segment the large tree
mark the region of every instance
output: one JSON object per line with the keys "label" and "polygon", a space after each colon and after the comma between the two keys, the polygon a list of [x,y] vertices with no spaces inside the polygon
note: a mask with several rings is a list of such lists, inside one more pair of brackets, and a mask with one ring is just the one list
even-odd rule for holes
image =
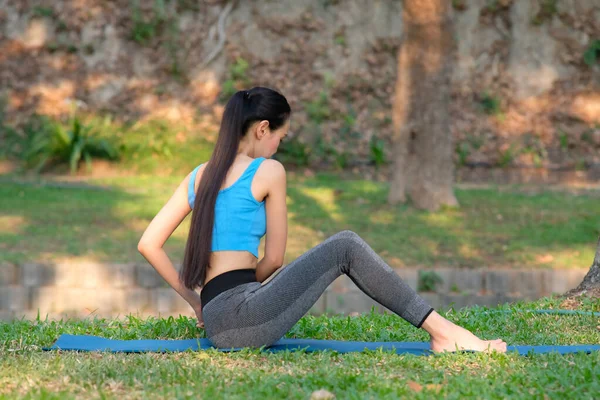
{"label": "large tree", "polygon": [[594,289],[598,291],[598,295],[600,295],[600,239],[599,239],[596,250],[595,256],[591,267],[589,271],[586,275],[581,283],[575,288],[566,293],[566,296],[576,296]]}
{"label": "large tree", "polygon": [[393,110],[393,121],[395,129],[393,152],[394,161],[388,203],[393,204],[405,201],[407,194],[416,207],[435,211],[442,205],[458,205],[453,192],[454,171],[453,158],[453,143],[450,127],[449,105],[451,92],[451,74],[455,61],[456,47],[450,13],[450,0],[404,0],[403,5],[403,21],[404,27],[403,38],[398,55],[397,77]]}

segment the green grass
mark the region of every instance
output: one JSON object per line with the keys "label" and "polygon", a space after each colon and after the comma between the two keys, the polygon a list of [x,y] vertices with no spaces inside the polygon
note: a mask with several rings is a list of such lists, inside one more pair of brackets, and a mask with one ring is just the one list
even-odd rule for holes
{"label": "green grass", "polygon": [[[462,207],[432,213],[422,212],[407,205],[389,206],[386,202],[388,184],[362,180],[343,180],[336,175],[321,173],[312,178],[305,178],[299,174],[289,173],[288,186],[289,234],[285,263],[288,263],[330,235],[344,229],[350,229],[358,233],[392,266],[420,266],[588,268],[593,258],[597,238],[600,233],[600,204],[597,193],[578,195],[562,192],[548,192],[527,193],[523,187],[472,189],[456,189],[456,195]],[[79,187],[52,187],[53,182],[13,175],[0,176],[0,261],[22,262],[35,260],[46,261],[66,257],[79,257],[103,261],[145,261],[137,251],[137,242],[150,221],[170,197],[185,174],[174,174],[169,176],[141,176],[89,179]],[[189,215],[164,246],[173,261],[181,262],[190,220]],[[189,171],[202,161],[188,164]]]}
{"label": "green grass", "polygon": [[[118,339],[161,338],[175,339],[204,337],[204,331],[195,328],[193,320],[186,317],[140,319],[131,315],[125,318],[112,320],[100,319],[48,321],[42,319],[0,324],[0,398],[73,398],[77,397],[126,398],[290,398],[307,399],[314,390],[326,389],[340,398],[396,398],[400,397],[431,398],[564,398],[568,397],[593,398],[600,396],[600,352],[560,356],[556,354],[521,356],[514,354],[446,354],[427,357],[395,354],[385,351],[367,351],[362,353],[340,354],[333,352],[285,352],[272,354],[249,349],[234,353],[223,353],[213,350],[197,352],[127,354],[41,351],[41,347],[50,346],[61,333],[98,335]],[[485,314],[485,306],[442,312],[447,318],[485,338],[503,337],[510,345],[569,344],[599,343],[598,318],[584,315],[566,316],[534,314],[525,310],[559,308],[560,298],[545,298],[532,303],[521,302],[499,308],[513,311],[506,314]],[[357,317],[304,316],[286,337],[374,341],[426,341],[427,334],[394,315],[370,313]],[[600,311],[600,299],[584,299],[581,310]],[[412,390],[414,383],[422,385],[423,391]]]}

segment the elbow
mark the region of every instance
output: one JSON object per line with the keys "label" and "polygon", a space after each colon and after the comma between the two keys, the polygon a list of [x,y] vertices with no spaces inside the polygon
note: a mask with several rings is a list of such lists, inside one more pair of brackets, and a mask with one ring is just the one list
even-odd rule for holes
{"label": "elbow", "polygon": [[137,248],[138,252],[142,254],[147,253],[151,246],[146,243],[142,242],[139,242],[137,246]]}

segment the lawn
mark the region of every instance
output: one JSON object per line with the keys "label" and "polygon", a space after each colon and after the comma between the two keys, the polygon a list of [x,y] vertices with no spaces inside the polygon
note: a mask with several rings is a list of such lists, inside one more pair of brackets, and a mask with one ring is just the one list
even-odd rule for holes
{"label": "lawn", "polygon": [[[288,184],[289,235],[285,263],[289,262],[327,237],[343,229],[349,229],[358,233],[393,267],[447,266],[458,267],[507,267],[588,268],[593,258],[597,238],[600,233],[600,205],[598,190],[576,195],[566,191],[530,191],[526,186],[471,188],[456,188],[456,195],[462,207],[431,213],[423,212],[406,205],[391,206],[385,203],[389,187],[387,183],[357,179],[343,179],[333,173],[318,173],[313,177],[306,177],[299,173],[289,172]],[[169,176],[137,176],[88,179],[75,185],[44,178],[29,178],[17,175],[0,175],[0,260],[19,263],[36,260],[47,262],[58,258],[91,259],[110,262],[145,261],[137,251],[137,242],[150,221],[172,194],[185,174]],[[164,246],[174,262],[181,262],[190,220],[188,216]]]}
{"label": "lawn", "polygon": [[[268,353],[249,349],[235,353],[221,353],[215,350],[164,354],[154,353],[132,354],[60,352],[43,352],[40,347],[49,346],[61,333],[90,334],[119,339],[148,338],[174,339],[204,337],[204,331],[195,329],[193,320],[186,317],[140,319],[131,315],[122,319],[99,319],[48,321],[41,320],[0,323],[0,397],[7,398],[145,398],[287,398],[308,399],[312,392],[323,389],[335,394],[337,398],[429,398],[433,397],[454,398],[597,398],[600,394],[600,353],[564,355],[553,354],[522,356],[514,354],[449,354],[429,356],[398,355],[383,351],[343,354],[328,352],[311,353],[299,352]],[[511,344],[579,344],[600,343],[600,322],[597,317],[583,315],[565,316],[534,314],[525,310],[559,308],[561,299],[547,298],[530,303],[521,302],[499,308],[512,311],[505,314],[485,314],[486,308],[478,307],[443,312],[446,317],[485,338],[501,337]],[[288,337],[347,340],[382,341],[426,341],[428,336],[394,315],[372,313],[356,317],[306,316],[289,332]],[[583,299],[580,310],[600,311],[600,299]]]}
{"label": "lawn", "polygon": [[[135,354],[43,352],[61,333],[91,334],[120,339],[149,338],[174,339],[205,337],[188,317],[142,319],[131,315],[122,319],[44,320],[0,322],[0,398],[241,398],[309,398],[314,391],[325,389],[340,398],[555,398],[600,396],[600,354],[546,355],[519,356],[514,354],[450,354],[422,357],[378,351],[351,354],[288,352],[273,354],[251,350],[228,354],[215,351]],[[300,170],[288,172],[289,235],[285,264],[332,234],[348,228],[358,233],[393,267],[418,267],[427,266],[482,267],[589,268],[600,231],[600,191],[577,194],[566,191],[532,190],[529,186],[455,188],[461,207],[426,213],[405,205],[387,206],[387,183],[323,172],[307,177]],[[48,262],[62,258],[98,260],[108,262],[147,262],[137,251],[137,242],[150,221],[171,195],[186,173],[207,159],[209,152],[185,145],[169,163],[167,173],[106,178],[90,178],[74,184],[57,179],[10,174],[0,175],[0,262]],[[532,303],[522,302],[498,307],[512,312],[504,314],[486,314],[483,307],[443,311],[446,317],[484,338],[502,337],[510,344],[600,344],[600,321],[597,317],[532,314],[525,310],[561,308],[561,298],[545,298]],[[394,315],[373,313],[354,317],[305,315],[286,336],[304,338],[377,341],[425,341],[428,336]],[[165,249],[174,262],[181,262],[189,225],[189,216],[166,243]],[[167,167],[163,158],[144,157],[129,161],[141,171]],[[577,309],[600,312],[600,299],[582,299]]]}

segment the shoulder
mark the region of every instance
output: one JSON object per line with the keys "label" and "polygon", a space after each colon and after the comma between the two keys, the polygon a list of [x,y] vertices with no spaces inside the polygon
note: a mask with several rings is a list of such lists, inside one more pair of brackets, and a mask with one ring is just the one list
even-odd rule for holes
{"label": "shoulder", "polygon": [[275,180],[285,178],[286,172],[285,168],[282,163],[277,160],[273,159],[264,159],[261,163],[257,172],[258,173],[260,172],[262,176],[271,178]]}

